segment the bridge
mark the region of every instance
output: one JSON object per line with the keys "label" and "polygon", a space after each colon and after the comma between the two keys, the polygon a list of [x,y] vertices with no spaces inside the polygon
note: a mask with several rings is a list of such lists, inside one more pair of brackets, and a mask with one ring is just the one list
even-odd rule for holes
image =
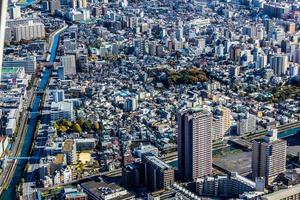
{"label": "bridge", "polygon": [[46,92],[43,90],[37,90],[36,89],[35,94],[40,95],[42,95]]}
{"label": "bridge", "polygon": [[41,115],[41,113],[39,112],[30,112],[28,113],[29,119],[34,118],[35,118]]}
{"label": "bridge", "polygon": [[233,144],[237,145],[241,147],[245,150],[248,151],[252,150],[252,143],[244,139],[240,138],[237,138],[233,139],[229,139],[228,141],[229,145],[230,143]]}
{"label": "bridge", "polygon": [[17,160],[39,160],[42,158],[40,157],[9,157],[5,156],[2,164],[2,168],[5,169],[7,166],[8,162],[15,162]]}

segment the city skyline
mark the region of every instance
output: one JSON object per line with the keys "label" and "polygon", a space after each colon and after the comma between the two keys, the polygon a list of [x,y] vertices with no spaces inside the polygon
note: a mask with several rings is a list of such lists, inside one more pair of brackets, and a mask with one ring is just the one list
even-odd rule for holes
{"label": "city skyline", "polygon": [[300,193],[300,39],[300,2],[293,0],[270,1],[266,0],[203,0],[199,1],[189,0],[80,0],[0,1],[0,69],[1,78],[0,101],[0,200],[13,199],[37,200],[41,199],[84,200],[92,199],[103,200],[161,199],[168,200],[230,199],[259,200],[299,199]]}

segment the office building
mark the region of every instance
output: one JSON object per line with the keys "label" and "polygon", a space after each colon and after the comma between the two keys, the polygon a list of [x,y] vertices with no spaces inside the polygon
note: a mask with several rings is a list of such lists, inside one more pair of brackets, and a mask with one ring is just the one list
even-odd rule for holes
{"label": "office building", "polygon": [[147,153],[142,156],[142,162],[144,174],[144,183],[147,189],[152,192],[155,191],[165,189],[174,183],[174,169],[170,166],[151,153]]}
{"label": "office building", "polygon": [[274,72],[274,74],[278,76],[282,76],[282,75],[286,74],[286,73],[288,66],[288,59],[287,55],[275,55],[271,57],[270,61],[270,65]]}
{"label": "office building", "polygon": [[212,114],[208,111],[204,109],[200,108],[191,108],[193,109],[186,110],[179,113],[178,118],[178,168],[181,179],[185,181],[194,180],[205,176],[211,174],[212,170]]}
{"label": "office building", "polygon": [[[6,19],[7,7],[7,0],[1,0],[0,5],[0,73],[1,75],[2,68],[3,52],[5,36]],[[0,81],[1,83],[1,79]]]}
{"label": "office building", "polygon": [[3,67],[14,68],[18,68],[23,67],[25,69],[25,73],[28,74],[34,74],[36,69],[37,65],[36,57],[34,56],[29,56],[21,58],[9,57],[5,57],[5,58],[3,62]]}
{"label": "office building", "polygon": [[141,187],[142,185],[142,164],[138,162],[137,162],[129,164],[125,167],[122,168],[122,185],[129,189],[135,189]]}
{"label": "office building", "polygon": [[258,140],[254,141],[253,145],[252,160],[252,175],[253,179],[260,177],[264,177],[267,185],[272,184],[279,174],[285,172],[286,168],[286,155],[287,141],[283,140],[277,138],[277,129],[268,132],[266,136],[262,140]]}
{"label": "office building", "polygon": [[126,200],[130,200],[134,199],[134,196],[126,190],[115,183],[108,183],[100,181],[100,182],[93,181],[89,181],[81,184],[80,185],[84,192],[88,195],[88,199],[95,200],[121,200],[119,199]]}
{"label": "office building", "polygon": [[64,74],[67,75],[72,75],[76,74],[76,60],[74,55],[65,55],[60,58],[61,63],[64,68]]}

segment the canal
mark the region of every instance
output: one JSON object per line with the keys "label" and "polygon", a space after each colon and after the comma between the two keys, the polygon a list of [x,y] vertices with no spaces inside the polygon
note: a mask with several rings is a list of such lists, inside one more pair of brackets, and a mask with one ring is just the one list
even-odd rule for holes
{"label": "canal", "polygon": [[[30,149],[32,144],[32,141],[38,120],[38,112],[40,107],[42,96],[42,94],[36,94],[31,110],[33,113],[31,114],[31,118],[29,119],[27,128],[25,138],[23,142],[23,146],[21,152],[19,156],[22,157],[28,157],[30,153]],[[17,165],[12,179],[7,189],[3,193],[1,197],[1,200],[15,199],[17,198],[16,193],[16,187],[20,182],[21,179],[24,174],[24,169],[27,162],[27,160],[17,160]],[[51,73],[52,69],[50,68],[45,68],[43,72],[42,77],[40,81],[38,86],[38,90],[43,91],[46,89]],[[57,46],[58,48],[60,34],[58,33],[54,36],[53,43],[53,44],[50,50],[50,63],[53,63],[55,61]]]}

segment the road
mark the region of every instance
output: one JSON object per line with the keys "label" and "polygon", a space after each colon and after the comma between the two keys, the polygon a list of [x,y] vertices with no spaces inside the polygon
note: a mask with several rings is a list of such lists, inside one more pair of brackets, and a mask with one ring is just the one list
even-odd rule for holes
{"label": "road", "polygon": [[[28,118],[28,113],[27,109],[30,108],[32,103],[35,96],[33,90],[36,87],[32,87],[32,88],[28,93],[29,98],[26,98],[30,100],[30,101],[25,100],[24,107],[24,111],[19,122],[19,127],[17,135],[13,144],[12,149],[9,156],[12,157],[16,157],[19,155],[21,148],[22,150],[23,139],[26,133],[25,129],[27,124]],[[17,160],[13,160],[9,163],[8,163],[6,168],[0,176],[0,194],[1,194],[3,189],[5,189],[7,185],[10,181],[12,177],[11,176],[11,172],[13,172],[15,167],[16,167]],[[33,84],[37,84],[36,80]]]}

